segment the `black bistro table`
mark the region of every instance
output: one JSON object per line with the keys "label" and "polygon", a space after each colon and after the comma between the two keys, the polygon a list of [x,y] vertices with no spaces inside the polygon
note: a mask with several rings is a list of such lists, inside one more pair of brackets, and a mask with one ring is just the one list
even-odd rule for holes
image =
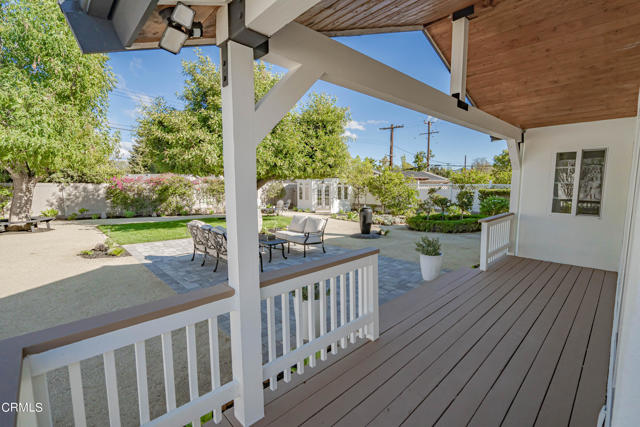
{"label": "black bistro table", "polygon": [[269,264],[272,260],[272,252],[273,248],[279,245],[284,259],[288,259],[285,254],[284,245],[288,241],[281,239],[265,239],[259,238],[259,246],[263,248],[268,248],[269,252]]}

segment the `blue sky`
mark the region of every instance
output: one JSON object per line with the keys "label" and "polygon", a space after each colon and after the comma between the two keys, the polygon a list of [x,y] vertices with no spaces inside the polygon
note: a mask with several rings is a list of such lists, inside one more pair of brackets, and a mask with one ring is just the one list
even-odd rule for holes
{"label": "blue sky", "polygon": [[[161,50],[153,50],[110,54],[110,64],[118,79],[118,87],[110,96],[109,120],[113,128],[121,131],[122,152],[125,157],[133,141],[133,130],[141,104],[150,102],[153,97],[162,96],[172,105],[179,107],[183,104],[176,94],[181,91],[184,79],[181,73],[181,61],[195,59],[194,49],[186,48],[177,56]],[[425,115],[346,89],[319,81],[309,91],[325,92],[336,97],[339,105],[349,108],[352,120],[347,131],[354,139],[348,143],[352,155],[368,156],[380,159],[389,152],[389,132],[378,129],[392,124],[403,124],[404,128],[395,130],[394,143],[394,163],[398,164],[403,153],[410,162],[415,151],[426,150],[426,138],[418,134],[426,132]],[[449,92],[449,73],[420,31],[390,34],[335,38],[339,41],[369,56],[395,68],[444,92]],[[440,132],[432,137],[431,149],[435,155],[434,164],[462,165],[466,154],[469,165],[475,158],[485,157],[490,160],[507,146],[504,141],[490,142],[489,136],[437,119],[432,129]],[[217,47],[203,47],[203,52],[211,57],[215,63],[219,63],[219,52]]]}

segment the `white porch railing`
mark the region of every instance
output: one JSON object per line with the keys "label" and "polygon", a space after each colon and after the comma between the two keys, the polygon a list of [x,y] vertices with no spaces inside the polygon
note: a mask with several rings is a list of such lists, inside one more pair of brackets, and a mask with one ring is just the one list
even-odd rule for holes
{"label": "white porch railing", "polygon": [[[308,269],[308,273],[270,284],[264,282],[261,291],[261,298],[266,301],[266,346],[268,350],[268,361],[263,367],[263,379],[268,380],[272,390],[277,389],[277,376],[282,372],[285,383],[290,381],[292,368],[295,364],[297,374],[303,374],[306,362],[312,368],[316,366],[317,354],[320,353],[320,360],[326,360],[329,346],[331,354],[337,354],[339,347],[343,349],[350,343],[356,343],[356,338],[378,339],[379,331],[378,302],[378,258],[377,251],[357,251],[356,255],[321,270]],[[292,340],[295,340],[295,349],[292,350]],[[276,345],[279,337],[282,344]]]}
{"label": "white porch railing", "polygon": [[[20,401],[33,401],[43,403],[44,411],[34,414],[23,413],[18,419],[18,425],[39,426],[48,426],[52,425],[46,374],[54,370],[65,366],[68,370],[74,425],[83,427],[87,424],[80,362],[99,355],[103,357],[108,413],[110,426],[119,426],[121,422],[114,350],[132,345],[134,349],[138,404],[140,425],[149,426],[174,426],[185,425],[191,422],[193,426],[201,426],[200,417],[212,411],[215,423],[221,421],[221,406],[238,397],[238,383],[233,381],[221,386],[218,335],[218,316],[228,313],[233,309],[233,298],[229,297],[165,316],[91,337],[26,357],[23,361]],[[151,421],[145,340],[160,336],[163,367],[165,396],[167,412]],[[176,408],[176,401],[172,331],[183,328],[186,332],[186,348],[190,402]],[[195,323],[208,321],[208,334],[212,390],[200,397],[198,387]]]}
{"label": "white porch railing", "polygon": [[507,255],[512,246],[512,227],[515,217],[514,213],[509,212],[478,220],[481,224],[481,244],[480,267],[481,271],[486,271],[488,266]]}
{"label": "white porch railing", "polygon": [[[134,354],[130,371],[135,383],[140,424],[147,426],[201,426],[201,417],[212,412],[214,422],[220,422],[225,404],[242,398],[248,387],[235,376],[235,369],[242,364],[242,354],[232,354],[233,380],[221,385],[218,334],[218,317],[238,311],[238,298],[234,290],[225,284],[212,287],[13,338],[0,342],[0,401],[42,406],[42,411],[16,411],[0,413],[0,426],[51,426],[54,422],[50,403],[70,401],[74,426],[87,426],[95,409],[85,403],[87,377],[97,373],[87,369],[87,359],[101,357],[104,380],[101,393],[106,399],[109,426],[121,426],[121,403],[134,396],[118,387],[115,350],[130,347]],[[322,360],[360,338],[376,340],[379,333],[378,306],[378,249],[363,249],[341,256],[331,257],[265,273],[260,278],[265,346],[268,350],[268,360],[262,365],[262,379],[253,383],[262,386],[267,379],[271,388],[276,389],[279,375],[288,383],[293,370],[302,375],[307,362],[310,369],[316,366],[318,353]],[[198,384],[198,359],[196,353],[196,337],[199,346],[208,345],[212,388],[201,395]],[[51,380],[57,377],[52,371],[66,368],[69,380],[69,388],[55,387],[55,399],[49,399]],[[177,406],[184,399],[176,396],[178,378],[188,379],[188,402]],[[148,372],[155,372],[154,365],[147,363],[147,356],[162,363],[162,377],[148,376]],[[174,349],[186,348],[186,373],[173,360],[181,360],[182,353],[174,355]],[[163,383],[164,395],[149,393],[151,382]],[[303,305],[303,289],[309,296],[318,295],[316,302]],[[146,340],[159,338],[161,346],[145,345]],[[171,334],[182,329],[185,335],[179,342]],[[208,333],[196,335],[196,325],[208,328]],[[123,372],[118,358],[118,373],[122,379]],[[231,341],[237,336],[232,324]],[[92,384],[91,396],[96,392]]]}

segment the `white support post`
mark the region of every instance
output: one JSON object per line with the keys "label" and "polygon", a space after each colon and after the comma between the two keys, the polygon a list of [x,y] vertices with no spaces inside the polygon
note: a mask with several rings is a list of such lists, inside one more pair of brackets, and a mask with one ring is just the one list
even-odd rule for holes
{"label": "white support post", "polygon": [[375,342],[379,337],[379,308],[378,285],[378,255],[374,255],[371,259],[371,265],[364,268],[361,271],[365,273],[363,278],[365,281],[365,286],[369,286],[370,290],[367,295],[368,296],[369,312],[373,313],[373,320],[368,329],[368,339]]}
{"label": "white support post", "polygon": [[253,73],[253,50],[230,40],[226,48],[228,72],[228,84],[222,88],[224,159],[228,248],[228,268],[229,286],[235,289],[236,307],[230,314],[232,361],[233,378],[240,386],[240,397],[234,401],[234,413],[239,422],[246,426],[254,423],[264,416],[264,399],[262,385],[262,351],[258,248],[258,234],[256,175],[256,149],[252,125],[255,111]]}
{"label": "white support post", "polygon": [[[24,359],[22,362],[21,381],[19,393],[19,402],[23,404],[27,404],[35,407],[34,389],[32,381],[31,370],[29,359]],[[33,411],[20,411],[17,418],[17,427],[25,427],[37,425],[38,421],[35,410]]]}
{"label": "white support post", "polygon": [[520,204],[520,197],[522,169],[522,160],[518,142],[514,139],[508,139],[506,140],[512,168],[512,172],[510,192],[510,207],[509,211],[515,213],[515,218],[513,218],[510,231],[511,246],[508,254],[517,255],[518,249],[517,239],[519,226]]}
{"label": "white support post", "polygon": [[466,97],[467,54],[468,48],[468,38],[469,20],[465,16],[452,22],[452,40],[451,63],[451,72],[450,95],[459,94],[460,101],[465,101]]}
{"label": "white support post", "polygon": [[481,225],[481,245],[480,264],[479,269],[482,271],[486,271],[488,266],[489,237],[489,224],[484,221]]}

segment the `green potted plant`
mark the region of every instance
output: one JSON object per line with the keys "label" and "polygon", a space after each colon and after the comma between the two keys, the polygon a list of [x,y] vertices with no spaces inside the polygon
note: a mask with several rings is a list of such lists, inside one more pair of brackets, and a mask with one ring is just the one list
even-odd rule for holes
{"label": "green potted plant", "polygon": [[425,236],[416,242],[416,249],[420,254],[420,263],[422,278],[426,281],[430,281],[439,276],[442,265],[443,259],[440,242],[438,238],[431,238]]}

